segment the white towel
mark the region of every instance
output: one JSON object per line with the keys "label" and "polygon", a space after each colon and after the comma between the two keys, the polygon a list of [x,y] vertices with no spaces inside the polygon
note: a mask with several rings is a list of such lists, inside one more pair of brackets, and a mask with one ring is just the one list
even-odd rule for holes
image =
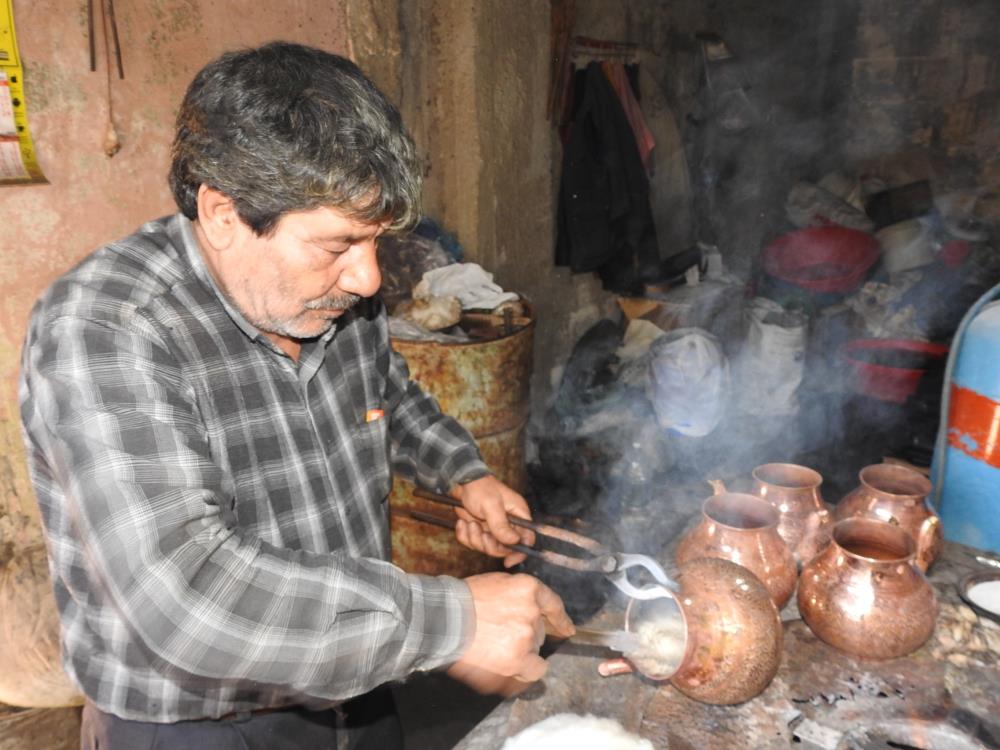
{"label": "white towel", "polygon": [[474,262],[449,265],[425,272],[421,280],[413,290],[413,298],[446,297],[458,297],[464,310],[479,309],[492,310],[503,303],[520,299],[516,293],[503,291],[501,287],[493,282],[493,275]]}

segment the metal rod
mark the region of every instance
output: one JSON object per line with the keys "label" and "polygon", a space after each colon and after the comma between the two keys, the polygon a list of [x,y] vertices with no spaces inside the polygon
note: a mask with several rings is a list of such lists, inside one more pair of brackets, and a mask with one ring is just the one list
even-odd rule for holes
{"label": "metal rod", "polygon": [[114,51],[119,77],[120,79],[124,79],[124,74],[121,51],[120,43],[114,5],[114,0],[107,0],[108,4],[108,12],[114,45]]}
{"label": "metal rod", "polygon": [[606,40],[583,36],[576,36],[572,38],[574,44],[582,47],[586,47],[594,49],[610,50],[617,49],[634,50],[638,48],[638,44],[633,42]]}
{"label": "metal rod", "polygon": [[87,7],[87,16],[88,36],[89,50],[90,72],[96,71],[96,45],[94,33],[94,0],[88,0]]}
{"label": "metal rod", "polygon": [[623,630],[616,630],[608,631],[588,628],[576,627],[575,633],[569,638],[570,642],[586,645],[600,646],[622,653],[639,651],[640,639],[633,633]]}

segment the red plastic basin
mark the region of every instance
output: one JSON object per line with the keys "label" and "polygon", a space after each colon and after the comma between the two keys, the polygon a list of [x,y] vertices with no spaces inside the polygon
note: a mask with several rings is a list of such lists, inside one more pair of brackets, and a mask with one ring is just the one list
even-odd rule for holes
{"label": "red plastic basin", "polygon": [[846,293],[856,288],[879,257],[880,247],[878,240],[871,234],[839,226],[828,226],[803,229],[780,236],[763,249],[762,264],[766,273],[780,280],[811,291],[821,293]]}
{"label": "red plastic basin", "polygon": [[927,367],[897,366],[888,363],[894,358],[901,359],[941,358],[949,352],[949,346],[911,340],[871,339],[860,339],[848,343],[842,349],[842,354],[854,372],[853,386],[856,391],[885,401],[902,403],[916,392]]}

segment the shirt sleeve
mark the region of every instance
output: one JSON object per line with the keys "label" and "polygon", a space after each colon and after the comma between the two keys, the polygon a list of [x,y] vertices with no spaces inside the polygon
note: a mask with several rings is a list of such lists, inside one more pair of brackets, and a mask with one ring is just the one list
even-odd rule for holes
{"label": "shirt sleeve", "polygon": [[389,349],[390,359],[387,389],[390,419],[390,430],[394,445],[393,468],[397,474],[426,488],[445,491],[491,473],[482,459],[472,435],[454,419],[442,413],[435,399],[426,393],[411,379],[404,357]]}
{"label": "shirt sleeve", "polygon": [[[415,671],[432,669],[456,661],[472,637],[474,614],[468,586],[456,579],[409,575],[381,560],[286,549],[268,544],[237,526],[229,480],[216,461],[194,394],[158,326],[137,314],[107,322],[67,317],[34,323],[26,348],[22,384],[22,413],[39,500],[52,545],[64,537],[82,548],[85,569],[66,572],[80,605],[103,617],[102,606],[120,618],[156,668],[177,676],[270,683],[324,699],[345,699]],[[467,471],[474,458],[469,451],[448,465],[456,472]],[[412,400],[403,399],[406,425],[411,422]]]}

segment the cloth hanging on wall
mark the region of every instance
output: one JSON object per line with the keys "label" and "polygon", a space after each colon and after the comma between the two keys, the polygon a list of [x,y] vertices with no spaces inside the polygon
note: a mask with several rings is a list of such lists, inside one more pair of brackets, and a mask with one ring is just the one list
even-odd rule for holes
{"label": "cloth hanging on wall", "polygon": [[631,127],[642,162],[648,173],[650,168],[650,155],[655,145],[655,140],[650,130],[634,93],[632,84],[629,79],[624,65],[619,61],[602,61],[602,69],[615,91],[617,95]]}
{"label": "cloth hanging on wall", "polygon": [[655,229],[649,205],[649,183],[630,124],[615,91],[597,62],[592,62],[586,69],[584,91],[565,146],[558,209],[558,232],[555,265],[568,266],[575,272],[597,271],[607,289],[624,294],[641,293],[641,280],[644,275],[656,276],[659,260]]}

